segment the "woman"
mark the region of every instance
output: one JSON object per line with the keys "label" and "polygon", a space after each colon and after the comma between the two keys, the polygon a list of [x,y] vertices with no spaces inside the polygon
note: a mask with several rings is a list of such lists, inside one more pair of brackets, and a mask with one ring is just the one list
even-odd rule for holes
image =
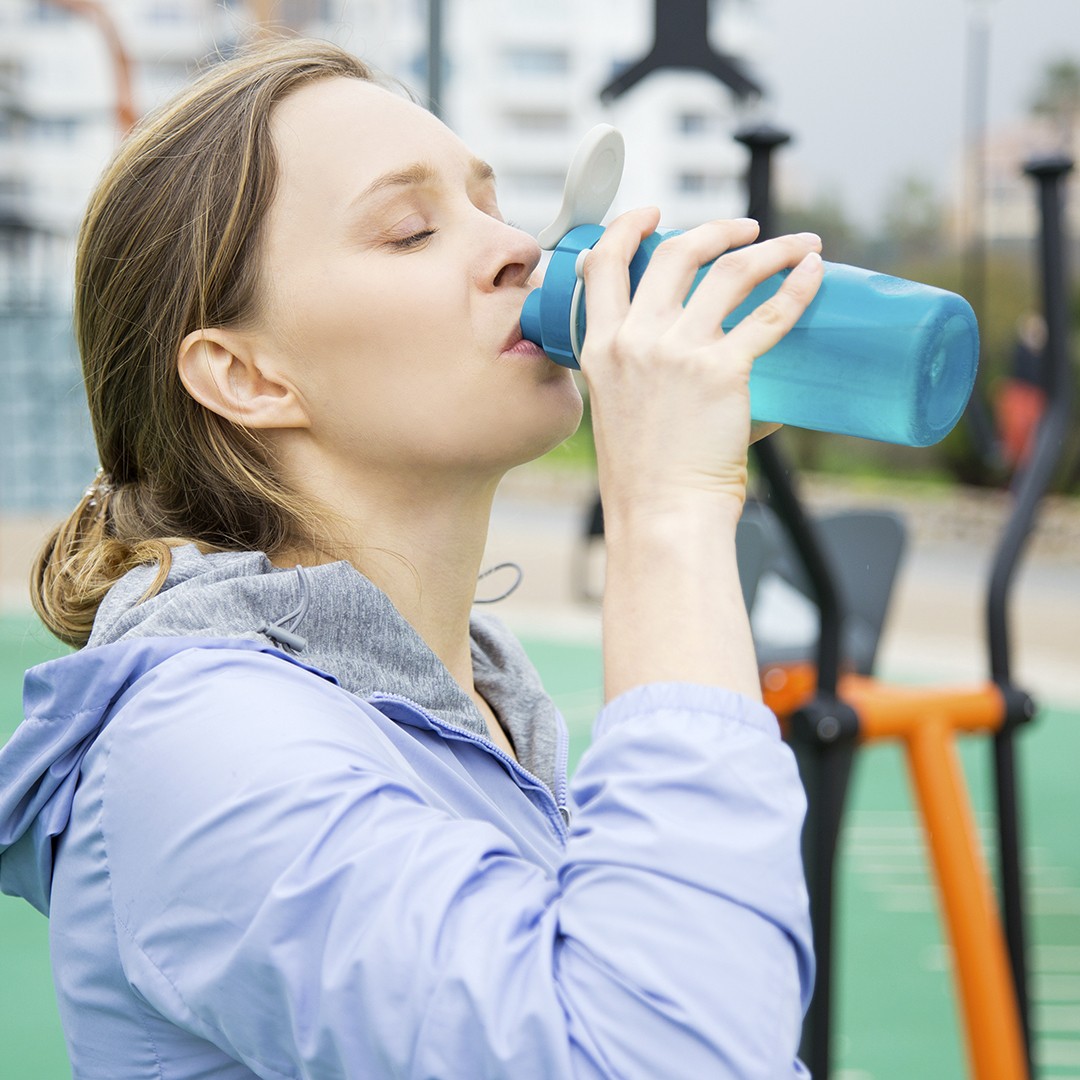
{"label": "woman", "polygon": [[[570,374],[520,338],[517,320],[540,258],[535,242],[500,218],[491,171],[432,116],[377,82],[363,64],[327,44],[276,44],[222,65],[139,129],[103,178],[84,221],[77,266],[77,329],[103,472],[44,549],[34,583],[39,614],[77,652],[27,674],[27,719],[0,756],[0,885],[49,913],[58,1002],[76,1077],[774,1077],[806,1074],[794,1056],[813,969],[798,841],[804,802],[793,761],[761,699],[733,553],[750,437],[747,380],[752,361],[790,329],[821,281],[816,236],[787,237],[752,247],[754,222],[711,222],[664,245],[629,304],[626,264],[659,215],[647,208],[617,218],[584,265],[590,318],[582,365],[592,396],[609,551],[604,616],[605,709],[569,792],[565,728],[519,647],[497,623],[470,615],[494,490],[506,470],[553,447],[575,429],[582,405]],[[724,337],[719,321],[759,280],[794,266],[779,294]],[[731,247],[688,303],[680,305],[696,268]]]}

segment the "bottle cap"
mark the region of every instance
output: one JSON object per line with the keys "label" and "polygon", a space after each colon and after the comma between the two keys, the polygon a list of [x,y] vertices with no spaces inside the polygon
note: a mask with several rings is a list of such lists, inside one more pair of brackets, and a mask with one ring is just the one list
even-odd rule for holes
{"label": "bottle cap", "polygon": [[625,157],[625,143],[620,131],[608,124],[600,124],[589,130],[579,145],[570,164],[564,186],[562,203],[553,221],[537,235],[539,246],[545,250],[553,250],[562,238],[575,227],[586,224],[599,224],[614,200],[622,175]]}

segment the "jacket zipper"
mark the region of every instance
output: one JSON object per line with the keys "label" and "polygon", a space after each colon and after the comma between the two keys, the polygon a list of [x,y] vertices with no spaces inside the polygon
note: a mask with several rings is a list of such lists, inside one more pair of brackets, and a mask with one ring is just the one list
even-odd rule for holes
{"label": "jacket zipper", "polygon": [[545,816],[553,826],[557,837],[564,843],[568,840],[568,828],[571,816],[566,803],[566,766],[568,758],[568,734],[564,727],[560,734],[560,742],[555,780],[557,798],[553,796],[547,785],[489,739],[437,717],[418,703],[402,695],[377,693],[367,699],[373,704],[384,701],[402,704],[415,711],[437,729],[451,736],[475,743],[494,755],[509,768],[511,772],[539,791],[544,799],[554,807],[555,813],[547,812]]}

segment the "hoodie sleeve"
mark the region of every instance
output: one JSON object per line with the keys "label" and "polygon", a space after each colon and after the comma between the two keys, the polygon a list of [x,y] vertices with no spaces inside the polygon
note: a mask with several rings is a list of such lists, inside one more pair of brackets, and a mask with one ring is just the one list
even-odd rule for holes
{"label": "hoodie sleeve", "polygon": [[451,814],[343,691],[276,658],[254,653],[191,651],[162,664],[130,693],[95,749],[93,768],[102,770],[102,833],[123,970],[134,990],[165,1017],[217,1045],[261,1077],[437,1077],[443,1080],[638,1077],[778,1078],[807,1076],[794,1056],[812,977],[809,922],[798,847],[804,802],[793,760],[765,709],[728,692],[684,685],[643,687],[609,704],[575,779],[576,820],[557,879],[524,858],[497,827]]}

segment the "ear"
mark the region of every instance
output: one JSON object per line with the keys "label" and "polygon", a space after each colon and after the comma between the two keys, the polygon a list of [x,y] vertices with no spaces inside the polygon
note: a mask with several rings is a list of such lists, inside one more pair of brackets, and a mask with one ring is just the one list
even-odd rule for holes
{"label": "ear", "polygon": [[286,377],[275,369],[237,332],[214,328],[193,331],[181,342],[177,362],[179,376],[188,393],[206,408],[239,425],[251,429],[278,429],[308,427],[309,421],[301,399]]}

